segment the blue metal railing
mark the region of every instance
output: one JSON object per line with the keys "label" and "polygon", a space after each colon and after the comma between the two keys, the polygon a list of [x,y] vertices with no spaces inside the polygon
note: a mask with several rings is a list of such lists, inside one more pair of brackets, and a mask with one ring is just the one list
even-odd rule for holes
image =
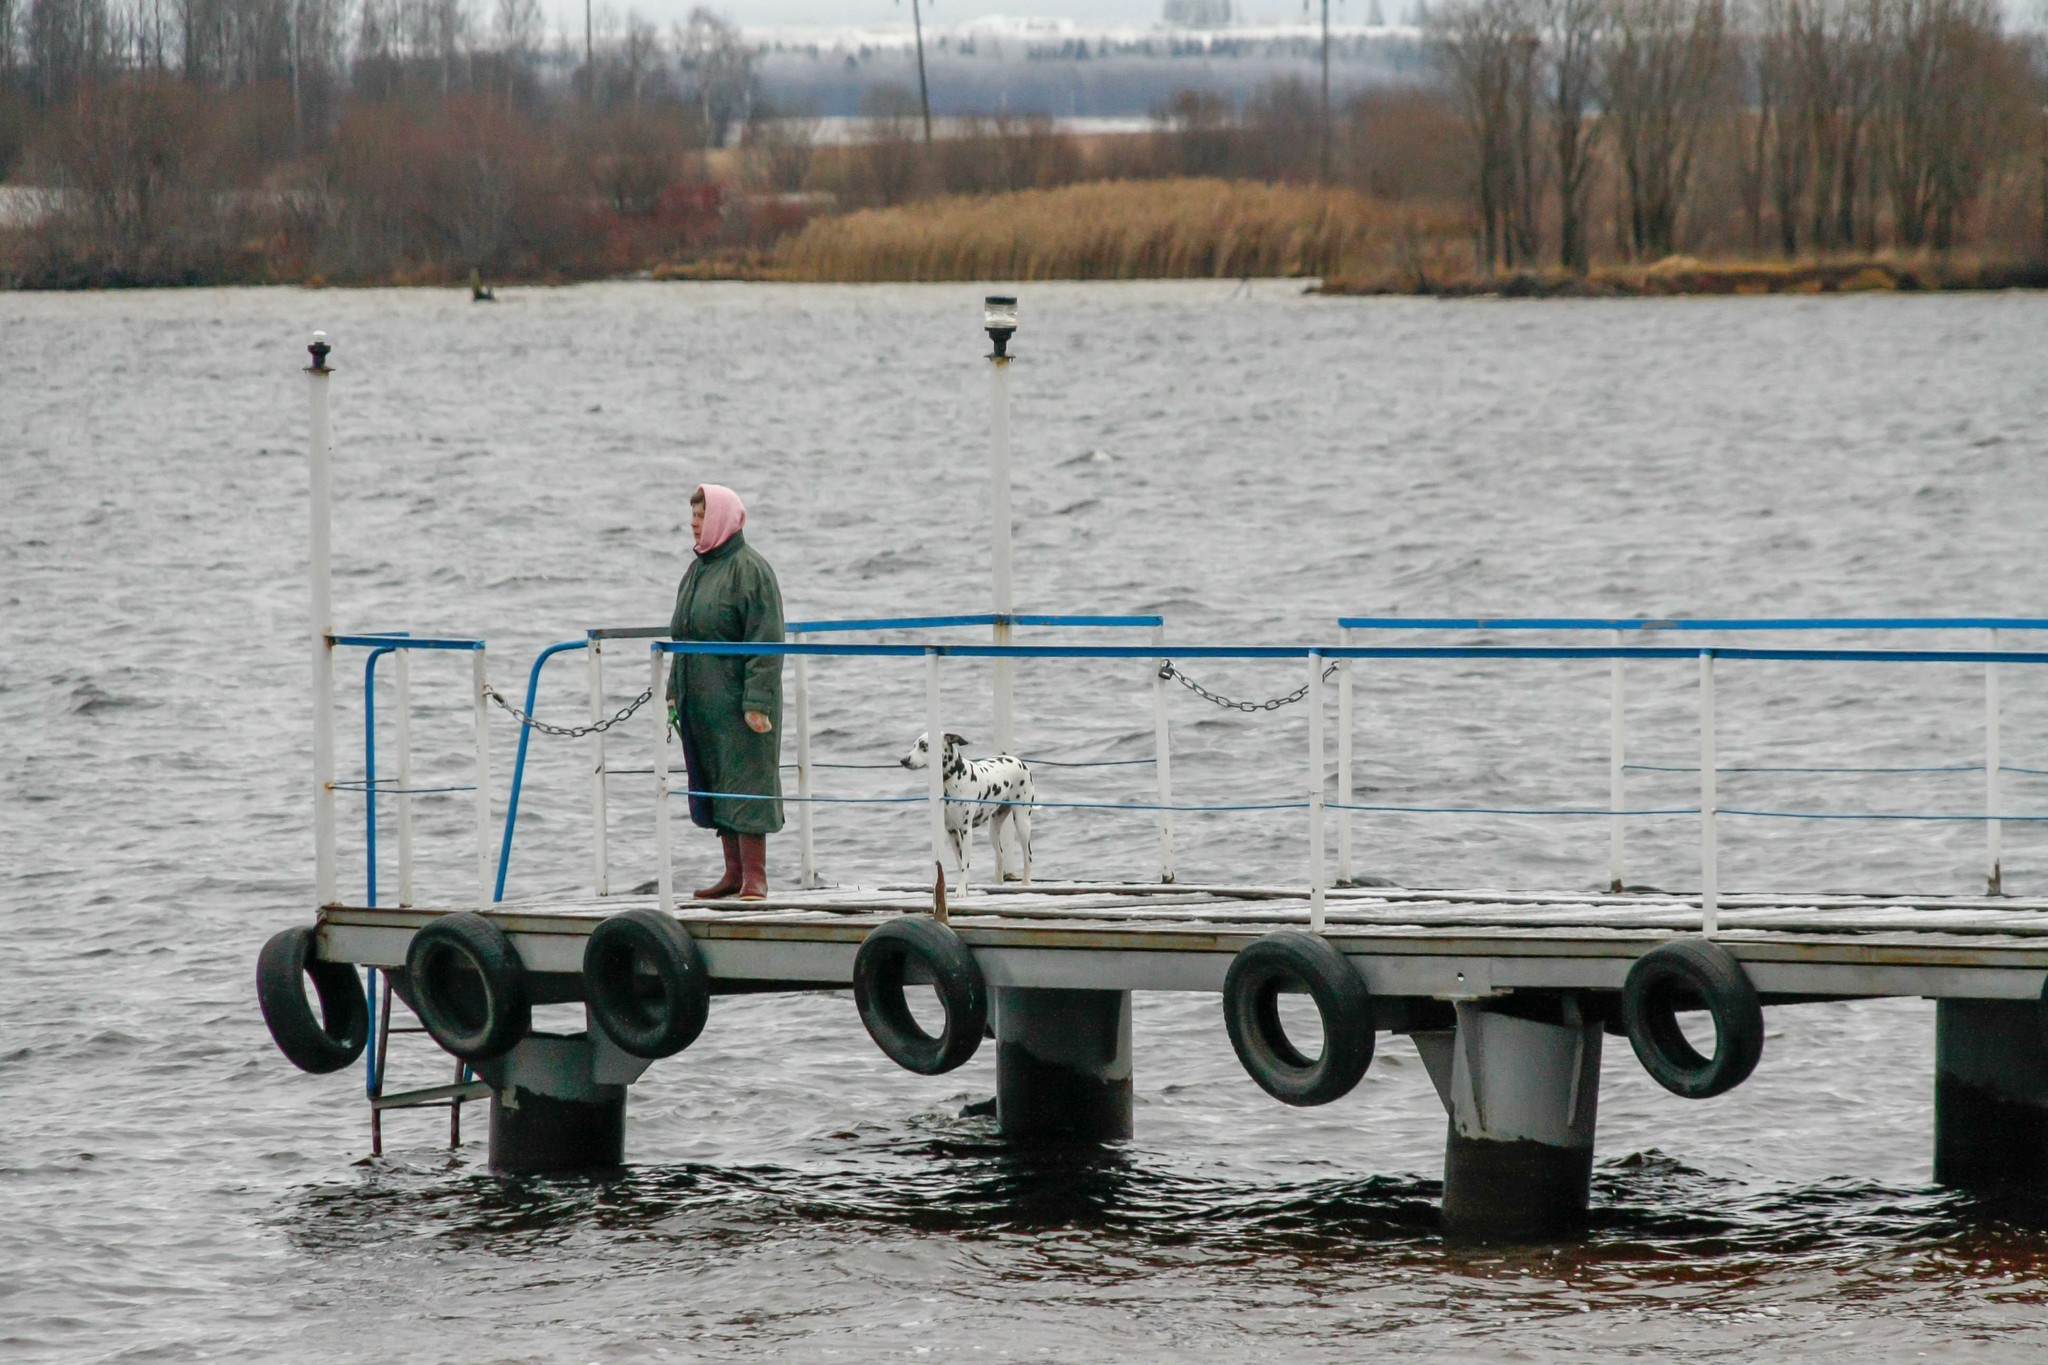
{"label": "blue metal railing", "polygon": [[379,633],[329,636],[330,643],[338,647],[360,647],[417,650],[479,651],[485,649],[485,641],[477,639],[417,637],[401,632]]}
{"label": "blue metal railing", "polygon": [[2048,630],[2048,618],[2005,617],[1733,618],[1480,618],[1340,617],[1336,624],[1344,630],[1411,630],[1670,631],[1703,632],[1708,631],[1921,630],[1994,629]]}
{"label": "blue metal railing", "polygon": [[992,626],[1005,622],[1017,626],[1079,628],[1155,628],[1164,626],[1164,618],[1156,615],[1071,615],[1016,613],[1007,614],[984,613],[956,615],[807,621],[785,623],[786,634],[806,634]]}
{"label": "blue metal railing", "polygon": [[[1253,661],[1383,659],[1454,659],[1574,661],[1698,659],[1813,662],[1988,664],[2048,665],[2048,652],[2007,650],[1992,651],[1622,646],[1301,646],[1190,646],[1171,649],[1174,658]],[[1159,657],[1160,646],[932,644],[841,644],[821,642],[748,643],[656,641],[652,649],[674,655],[724,655],[1098,659],[1139,659]],[[1493,807],[1401,806],[1329,802],[1327,808],[1375,812],[1635,817],[1700,814],[1699,807],[1660,807],[1640,809],[1536,809]],[[1812,813],[1813,818],[1848,818],[2034,822],[2048,819],[2048,815],[1926,814],[1900,815],[1879,812],[1862,814]],[[1300,809],[1306,801],[1204,806],[1174,805],[1173,810]],[[1809,813],[1755,811],[1717,806],[1720,814],[1797,818]],[[1118,803],[1073,803],[1090,808],[1157,810],[1157,805]],[[901,804],[906,798],[829,798],[834,803]],[[946,797],[948,804],[987,804],[968,798]],[[1966,770],[1947,766],[1927,771]]]}
{"label": "blue metal railing", "polygon": [[[1183,645],[1169,651],[1177,659],[1254,661],[1325,660],[1688,660],[2035,665],[2048,662],[2048,652],[2005,649],[1784,648],[1658,645]],[[1504,631],[1711,632],[2048,630],[2048,618],[2015,617],[1591,618],[1563,617],[1359,617],[1339,618],[1344,631]],[[677,642],[659,638],[658,627],[590,634],[548,646],[535,657],[527,682],[525,712],[534,714],[541,672],[548,661],[602,636],[650,636],[653,649],[670,654],[1131,660],[1156,658],[1167,652],[1161,645],[1010,644],[955,641],[927,643],[845,643],[798,639],[775,643]],[[1158,628],[1164,621],[1157,615],[1061,615],[980,613],[790,622],[787,631],[797,636],[986,627],[1005,619],[1016,625],[1082,628]],[[377,661],[395,649],[483,649],[482,640],[360,634],[333,637],[334,644],[367,648],[365,778],[368,901],[376,902],[376,800],[379,789],[374,752],[374,678]],[[1405,806],[1326,801],[1325,808],[1377,813],[1643,818],[1702,814],[1697,805],[1544,809],[1482,805]],[[2041,822],[2048,816],[1997,812],[1796,812],[1716,806],[1717,814],[1764,818]],[[533,726],[523,722],[498,853],[493,899],[504,898]],[[1310,803],[1297,799],[1208,805],[1148,802],[1038,802],[1041,806],[1136,811],[1299,810]],[[1728,766],[1716,773],[1983,773],[1985,764],[1947,764],[1912,767]],[[811,804],[913,804],[924,797],[813,796]],[[1032,760],[1053,767],[1142,766],[1155,758],[1084,761]],[[1629,764],[1629,771],[1699,774],[1698,766]],[[2045,771],[2000,763],[1997,771],[2039,776]],[[894,764],[827,764],[816,767],[885,768]]]}
{"label": "blue metal railing", "polygon": [[[519,741],[515,761],[494,884],[493,903],[503,901],[532,727],[531,721],[521,721]],[[530,668],[523,709],[528,718],[534,715],[541,672],[548,660],[563,652],[588,648],[588,638],[552,644],[541,651]]]}
{"label": "blue metal railing", "polygon": [[[1160,628],[1165,619],[1157,615],[1053,614],[1032,613],[966,614],[798,621],[784,623],[786,635],[880,631],[942,629],[998,625],[1006,621],[1015,626],[1066,628]],[[516,828],[532,725],[522,721],[493,888],[493,902],[503,901]],[[615,630],[591,629],[583,640],[564,641],[543,648],[530,668],[523,709],[529,718],[535,714],[539,679],[544,665],[559,653],[586,648],[594,638],[661,638],[667,627],[635,627]],[[1056,766],[1112,766],[1073,763]],[[915,653],[921,646],[901,646]]]}
{"label": "blue metal railing", "polygon": [[[1512,631],[1693,632],[1933,631],[1982,630],[1995,642],[1999,630],[2048,631],[2048,618],[1980,616],[1976,617],[1792,617],[1788,618],[1342,617],[1337,624],[1346,631]],[[1716,766],[1717,774],[1848,774],[1985,773],[1988,763],[1913,766],[1859,765],[1782,765]],[[1889,660],[1917,662],[2029,662],[2022,655],[1991,649],[1976,651],[1882,651]],[[1715,657],[1756,659],[1821,658],[1856,661],[1867,659],[1870,651],[1779,651],[1759,649],[1715,648]],[[1721,813],[1776,818],[1844,818],[1962,820],[2005,818],[1986,815],[1913,815],[1882,813],[1853,815],[1723,809]],[[1623,764],[1625,772],[1700,772],[1696,765]],[[2035,770],[2000,763],[1997,770],[2035,776]]]}
{"label": "blue metal railing", "polygon": [[1696,660],[1704,655],[1731,660],[2048,664],[2048,651],[1960,651],[1856,649],[1774,649],[1661,646],[1362,646],[1331,645],[1179,646],[932,644],[839,644],[823,642],[713,642],[660,640],[651,647],[670,654],[775,656],[818,655],[985,658],[1140,659],[1162,657],[1229,660],[1385,659],[1658,660]]}
{"label": "blue metal railing", "polygon": [[[361,790],[364,795],[365,825],[365,905],[374,906],[378,904],[377,795],[384,789],[377,776],[375,687],[378,665],[385,656],[404,650],[482,651],[486,646],[482,639],[415,637],[406,632],[376,632],[329,636],[331,646],[368,649],[364,667],[364,776],[361,783],[334,782],[337,790]],[[365,990],[370,1038],[379,1038],[380,972],[373,966],[366,971]],[[383,1081],[381,1050],[374,1046],[365,1050],[365,1093],[374,1100],[380,1095]],[[444,786],[424,789],[404,786],[388,789],[399,795],[428,791],[446,792],[474,790],[472,786]]]}

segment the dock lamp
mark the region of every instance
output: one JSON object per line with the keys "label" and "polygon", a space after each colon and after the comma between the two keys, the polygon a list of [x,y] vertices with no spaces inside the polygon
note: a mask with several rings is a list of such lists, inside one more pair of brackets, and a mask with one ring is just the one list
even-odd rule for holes
{"label": "dock lamp", "polygon": [[[1018,299],[1011,295],[991,295],[984,298],[982,323],[994,349],[988,356],[991,376],[992,512],[991,565],[995,620],[992,638],[997,645],[1012,644],[1012,542],[1009,357],[1007,346],[1018,325]],[[1014,753],[1014,660],[1005,658],[994,661],[993,736],[998,753]]]}
{"label": "dock lamp", "polygon": [[1007,345],[1018,326],[1018,302],[1015,296],[993,295],[986,296],[984,302],[983,325],[994,347],[991,359],[1008,360]]}

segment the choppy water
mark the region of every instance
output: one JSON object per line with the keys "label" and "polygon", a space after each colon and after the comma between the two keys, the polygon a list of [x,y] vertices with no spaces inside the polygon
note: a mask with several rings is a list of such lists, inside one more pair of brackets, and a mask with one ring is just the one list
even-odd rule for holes
{"label": "choppy water", "polygon": [[[486,634],[499,684],[518,682],[538,646],[588,626],[665,620],[696,481],[738,486],[796,617],[982,607],[984,386],[973,289],[618,285],[510,295],[490,309],[442,293],[242,291],[0,299],[0,1185],[0,1352],[12,1359],[877,1357],[1351,1358],[1387,1350],[1484,1360],[1671,1352],[1704,1359],[2031,1355],[2048,1339],[2048,1239],[1929,1185],[1932,1011],[1916,1001],[1778,1010],[1755,1080],[1725,1099],[1691,1105],[1653,1087],[1621,1044],[1607,1052],[1592,1235],[1577,1244],[1506,1252],[1448,1249],[1433,1232],[1445,1119],[1412,1049],[1393,1041],[1353,1097],[1317,1112],[1275,1106],[1238,1071],[1211,997],[1141,996],[1136,1010],[1137,1140],[1087,1157],[1012,1150],[959,1108],[991,1091],[991,1057],[932,1081],[890,1067],[841,997],[723,999],[701,1044],[634,1088],[626,1181],[494,1181],[478,1141],[448,1155],[439,1115],[393,1117],[388,1161],[369,1165],[359,1075],[303,1077],[271,1049],[250,989],[256,946],[311,905],[304,599],[303,341],[317,325],[337,343],[338,599],[344,627]],[[1343,612],[1636,614],[2037,613],[2048,603],[2040,371],[2048,314],[2035,296],[1482,304],[1302,299],[1290,285],[1037,286],[1026,291],[1017,394],[1020,599],[1040,611],[1164,611],[1182,641],[1302,641]],[[1360,778],[1387,804],[1599,804],[1604,798],[1605,666],[1396,667],[1361,683]],[[1978,757],[1982,680],[1967,668],[1729,669],[1720,696],[1727,762],[1944,766]],[[1724,885],[1970,889],[1980,874],[1979,826],[1729,821]],[[1597,886],[1606,870],[1598,822],[1388,817],[1361,829],[1362,868],[1418,884]],[[1028,670],[1021,745],[1047,758],[1141,757],[1150,723],[1142,668]],[[1302,719],[1206,715],[1190,697],[1175,706],[1179,798],[1222,801],[1297,787]],[[923,724],[915,669],[840,663],[818,669],[820,748],[849,763],[890,759]],[[512,893],[573,886],[587,875],[580,753],[542,744],[530,777]],[[1759,808],[1970,811],[1978,777],[1731,777]],[[1298,877],[1299,817],[1244,815],[1183,822],[1188,876]],[[1042,815],[1039,866],[1054,875],[1145,874],[1154,841],[1142,816]],[[828,815],[820,851],[831,877],[907,876],[924,856],[915,810]],[[1634,757],[1678,767],[1694,759],[1689,667],[1631,672]],[[416,672],[424,771],[460,780],[468,739],[455,664],[428,660]],[[424,805],[421,889],[454,897],[468,888],[467,807]],[[2007,761],[2048,768],[2048,685],[2008,679]],[[1632,840],[1632,879],[1692,885],[1693,828],[1667,819]],[[1046,770],[1042,796],[1143,795],[1146,769]],[[648,875],[647,809],[622,790],[614,834],[621,878]],[[2013,889],[2048,890],[2047,832],[2008,833]],[[1212,686],[1260,696],[1290,689],[1292,668],[1201,669]],[[961,671],[947,693],[970,734],[986,735],[985,688]],[[582,710],[574,660],[543,688],[544,713]],[[899,794],[900,774],[846,770],[826,790]],[[1689,776],[1641,775],[1641,800],[1687,805]],[[438,1063],[401,1054],[396,1081],[440,1079]],[[2014,804],[2048,811],[2042,780]]]}

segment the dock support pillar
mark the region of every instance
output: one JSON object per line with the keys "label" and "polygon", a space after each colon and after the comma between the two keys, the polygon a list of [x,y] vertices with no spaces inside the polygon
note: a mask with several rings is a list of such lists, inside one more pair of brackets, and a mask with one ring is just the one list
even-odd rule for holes
{"label": "dock support pillar", "polygon": [[1456,1029],[1413,1035],[1449,1112],[1442,1218],[1447,1236],[1488,1240],[1539,1240],[1572,1234],[1584,1226],[1588,1210],[1603,1033],[1598,1023],[1582,1020],[1575,1002],[1566,1001],[1559,1022],[1543,1022],[1468,1002],[1458,1003]]}
{"label": "dock support pillar", "polygon": [[1129,991],[1019,988],[998,988],[994,991],[997,1062],[997,1126],[1004,1136],[1098,1141],[1128,1139],[1133,1133],[1131,1038],[1131,997]]}
{"label": "dock support pillar", "polygon": [[2048,1202],[2048,1037],[2044,1037],[2042,1006],[2031,1000],[1942,999],[1937,1002],[1934,1179],[1937,1184],[1983,1191],[2002,1191]]}
{"label": "dock support pillar", "polygon": [[503,1057],[476,1064],[475,1069],[491,1086],[489,1165],[495,1174],[530,1175],[613,1170],[623,1166],[627,1089],[647,1063],[619,1052],[606,1038],[582,1035],[529,1035]]}

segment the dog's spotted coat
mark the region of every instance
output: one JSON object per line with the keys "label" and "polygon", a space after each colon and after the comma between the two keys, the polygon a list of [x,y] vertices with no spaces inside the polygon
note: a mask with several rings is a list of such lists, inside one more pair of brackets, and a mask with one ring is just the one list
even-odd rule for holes
{"label": "dog's spotted coat", "polygon": [[[999,881],[1031,881],[1031,806],[1035,791],[1029,767],[1013,755],[1000,755],[986,759],[968,759],[964,752],[965,738],[951,733],[944,736],[943,787],[948,800],[945,815],[947,834],[962,882],[967,879],[972,830],[987,824]],[[899,762],[907,769],[924,770],[930,762],[929,734],[921,734],[912,748]],[[1020,870],[1006,866],[1004,830],[1014,832]]]}

